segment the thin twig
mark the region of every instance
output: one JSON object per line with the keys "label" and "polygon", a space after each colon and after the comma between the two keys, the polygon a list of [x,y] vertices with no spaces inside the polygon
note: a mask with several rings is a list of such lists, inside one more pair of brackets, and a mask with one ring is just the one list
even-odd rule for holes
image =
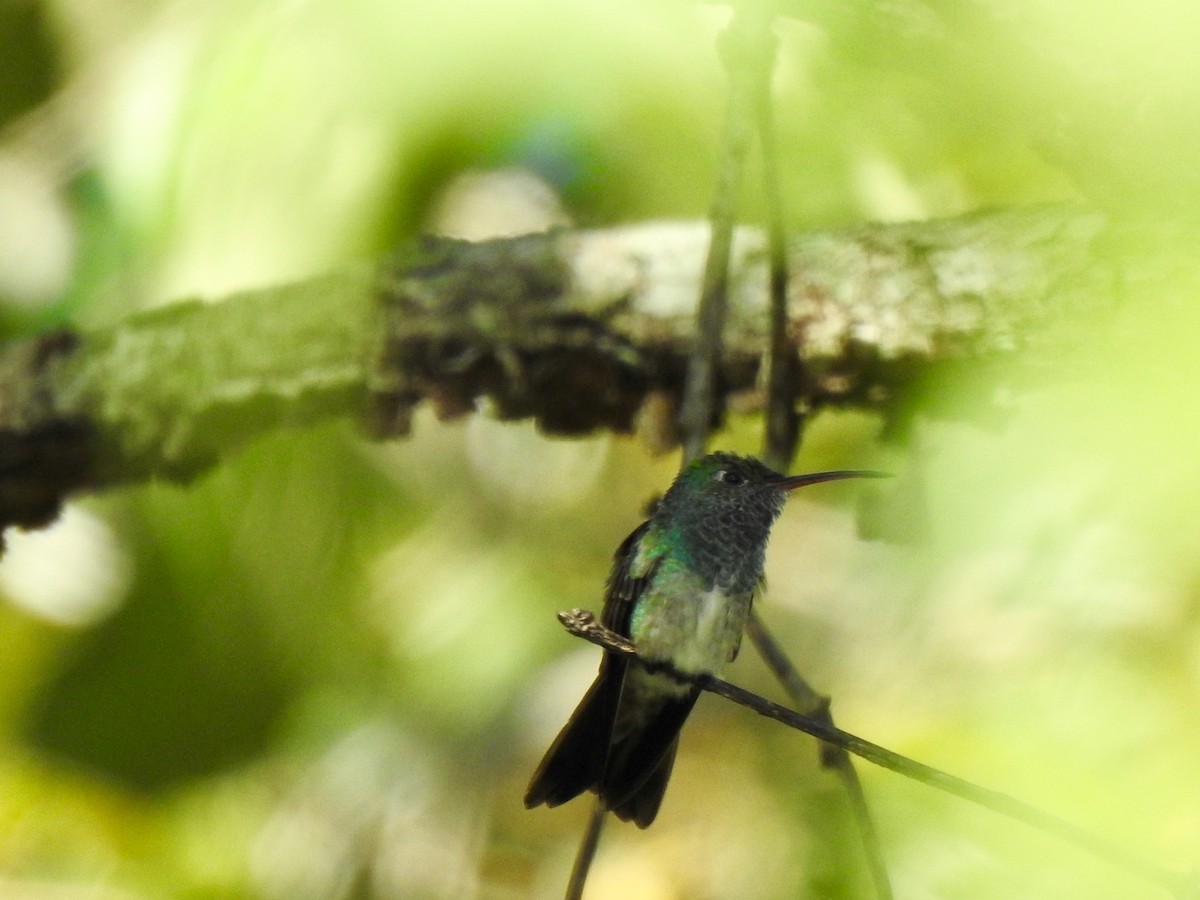
{"label": "thin twig", "polygon": [[[722,145],[723,149],[709,218],[711,230],[697,313],[696,339],[690,355],[679,420],[682,436],[684,464],[702,455],[713,423],[726,314],[728,285],[738,194],[753,133],[753,120],[755,72],[737,60],[736,44],[755,39],[752,32],[764,29],[771,19],[762,2],[759,16],[740,10],[722,37],[725,52],[721,54],[729,77],[730,87]],[[581,897],[598,844],[606,811],[597,801],[579,849],[567,893],[567,900]]]}
{"label": "thin twig", "polygon": [[599,797],[594,802],[587,826],[577,853],[565,894],[565,900],[581,900],[590,868],[596,854],[607,811]]}
{"label": "thin twig", "polygon": [[[891,900],[893,894],[890,878],[876,829],[867,804],[862,784],[846,749],[822,741],[820,758],[822,766],[833,770],[841,780],[846,791],[852,814],[861,838],[868,867],[879,900]],[[830,727],[834,727],[829,698],[816,692],[798,672],[755,611],[751,610],[746,629],[757,649],[778,680],[783,684],[798,712],[812,717]]]}
{"label": "thin twig", "polygon": [[[872,743],[811,716],[807,716],[712,676],[692,676],[676,672],[675,676],[693,681],[702,688],[853,754],[872,763],[1020,822],[1075,846],[1099,858],[1140,876],[1179,897],[1193,900],[1200,895],[1200,885],[1195,878],[1161,867],[1139,857],[1122,846],[1099,837],[1066,820],[1005,794],[982,787]],[[633,643],[603,627],[590,611],[576,609],[558,614],[559,619],[569,632],[607,650],[636,656],[636,648]]]}
{"label": "thin twig", "polygon": [[[766,430],[763,458],[768,465],[780,471],[788,471],[798,445],[802,420],[796,408],[794,377],[798,362],[795,346],[788,336],[788,274],[785,214],[779,175],[777,146],[775,138],[773,108],[769,77],[760,78],[754,105],[761,151],[769,264],[769,301],[770,339],[764,361],[764,383],[767,391],[766,412]],[[764,49],[772,58],[777,51],[777,38],[767,31],[763,37],[767,45]]]}
{"label": "thin twig", "polygon": [[[800,362],[788,333],[788,275],[786,225],[775,135],[773,105],[769,73],[773,71],[779,41],[769,29],[760,34],[766,76],[759,78],[753,103],[761,151],[769,262],[769,299],[770,339],[764,361],[764,379],[767,395],[763,459],[779,471],[788,471],[799,442],[802,418],[797,409],[794,378]],[[844,749],[821,743],[821,764],[837,773],[845,789],[878,900],[892,900],[893,893],[886,863],[862,785],[848,753]],[[789,695],[799,712],[816,717],[833,727],[829,698],[818,694],[800,674],[753,608],[745,627],[758,651]]]}
{"label": "thin twig", "polygon": [[761,77],[755,66],[743,65],[745,44],[756,40],[755,35],[766,28],[770,19],[763,2],[738,8],[731,23],[719,39],[719,49],[729,82],[729,93],[722,142],[722,150],[709,218],[711,234],[701,287],[696,340],[690,357],[679,420],[682,433],[685,463],[701,455],[713,423],[727,303],[729,271],[739,190],[746,167],[746,157],[753,137],[755,81]]}

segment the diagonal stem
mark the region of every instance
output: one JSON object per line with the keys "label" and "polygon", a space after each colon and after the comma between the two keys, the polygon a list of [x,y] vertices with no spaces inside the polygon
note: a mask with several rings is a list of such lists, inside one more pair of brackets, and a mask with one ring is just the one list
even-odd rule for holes
{"label": "diagonal stem", "polygon": [[[862,842],[872,880],[879,900],[890,900],[893,896],[890,879],[875,826],[869,810],[860,780],[847,751],[843,748],[823,742],[821,746],[821,764],[835,772],[843,783]],[[747,622],[747,631],[763,659],[790,696],[797,712],[815,719],[830,728],[834,727],[829,698],[816,692],[798,672],[753,608]]]}
{"label": "diagonal stem", "polygon": [[902,755],[837,728],[817,718],[805,716],[722,680],[709,677],[702,682],[705,689],[791,727],[796,728],[870,762],[1013,819],[1070,843],[1094,856],[1137,874],[1182,898],[1196,898],[1197,887],[1185,876],[1150,863],[1120,845],[1104,839],[1064,819],[1006,794],[985,788]]}
{"label": "diagonal stem", "polygon": [[[696,682],[701,688],[810,735],[877,765],[1020,822],[1075,846],[1104,861],[1140,876],[1166,890],[1182,900],[1197,900],[1200,896],[1200,879],[1153,864],[1119,844],[1104,839],[1068,821],[1008,795],[978,785],[907,757],[840,729],[818,718],[802,714],[713,676],[692,676],[675,671],[676,677]],[[612,652],[636,655],[636,646],[629,640],[602,626],[592,612],[577,609],[558,613],[559,621],[573,634]]]}

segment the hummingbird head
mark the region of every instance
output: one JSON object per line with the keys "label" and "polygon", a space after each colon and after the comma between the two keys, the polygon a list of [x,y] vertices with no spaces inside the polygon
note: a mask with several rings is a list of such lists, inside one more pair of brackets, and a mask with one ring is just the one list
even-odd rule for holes
{"label": "hummingbird head", "polygon": [[883,473],[854,470],[842,470],[790,476],[775,472],[757,459],[717,451],[696,460],[683,469],[662,499],[654,515],[656,522],[675,538],[697,567],[715,581],[757,579],[761,572],[763,555],[771,526],[781,511],[791,490],[806,485],[852,477],[880,477]]}
{"label": "hummingbird head", "polygon": [[681,500],[713,513],[728,509],[759,505],[767,507],[781,507],[787,494],[776,485],[783,477],[755,458],[739,456],[731,453],[715,452],[694,461],[682,470],[662,502],[667,503],[673,494],[677,494]]}

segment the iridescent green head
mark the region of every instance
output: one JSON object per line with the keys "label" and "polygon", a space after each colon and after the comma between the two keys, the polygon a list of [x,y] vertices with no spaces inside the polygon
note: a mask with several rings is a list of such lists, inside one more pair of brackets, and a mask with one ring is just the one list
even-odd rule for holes
{"label": "iridescent green head", "polygon": [[774,471],[756,459],[723,452],[716,452],[696,460],[683,469],[662,499],[653,516],[652,524],[706,580],[749,590],[761,575],[763,554],[771,526],[783,508],[788,492],[799,487],[826,481],[857,477],[878,477],[881,473],[853,470],[844,470],[789,476]]}

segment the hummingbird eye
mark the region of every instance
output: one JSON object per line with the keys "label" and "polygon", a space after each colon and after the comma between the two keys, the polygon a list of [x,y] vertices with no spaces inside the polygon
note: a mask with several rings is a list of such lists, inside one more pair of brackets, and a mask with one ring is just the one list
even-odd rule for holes
{"label": "hummingbird eye", "polygon": [[718,479],[730,485],[739,485],[745,482],[745,478],[741,473],[730,470],[720,470],[718,473]]}

